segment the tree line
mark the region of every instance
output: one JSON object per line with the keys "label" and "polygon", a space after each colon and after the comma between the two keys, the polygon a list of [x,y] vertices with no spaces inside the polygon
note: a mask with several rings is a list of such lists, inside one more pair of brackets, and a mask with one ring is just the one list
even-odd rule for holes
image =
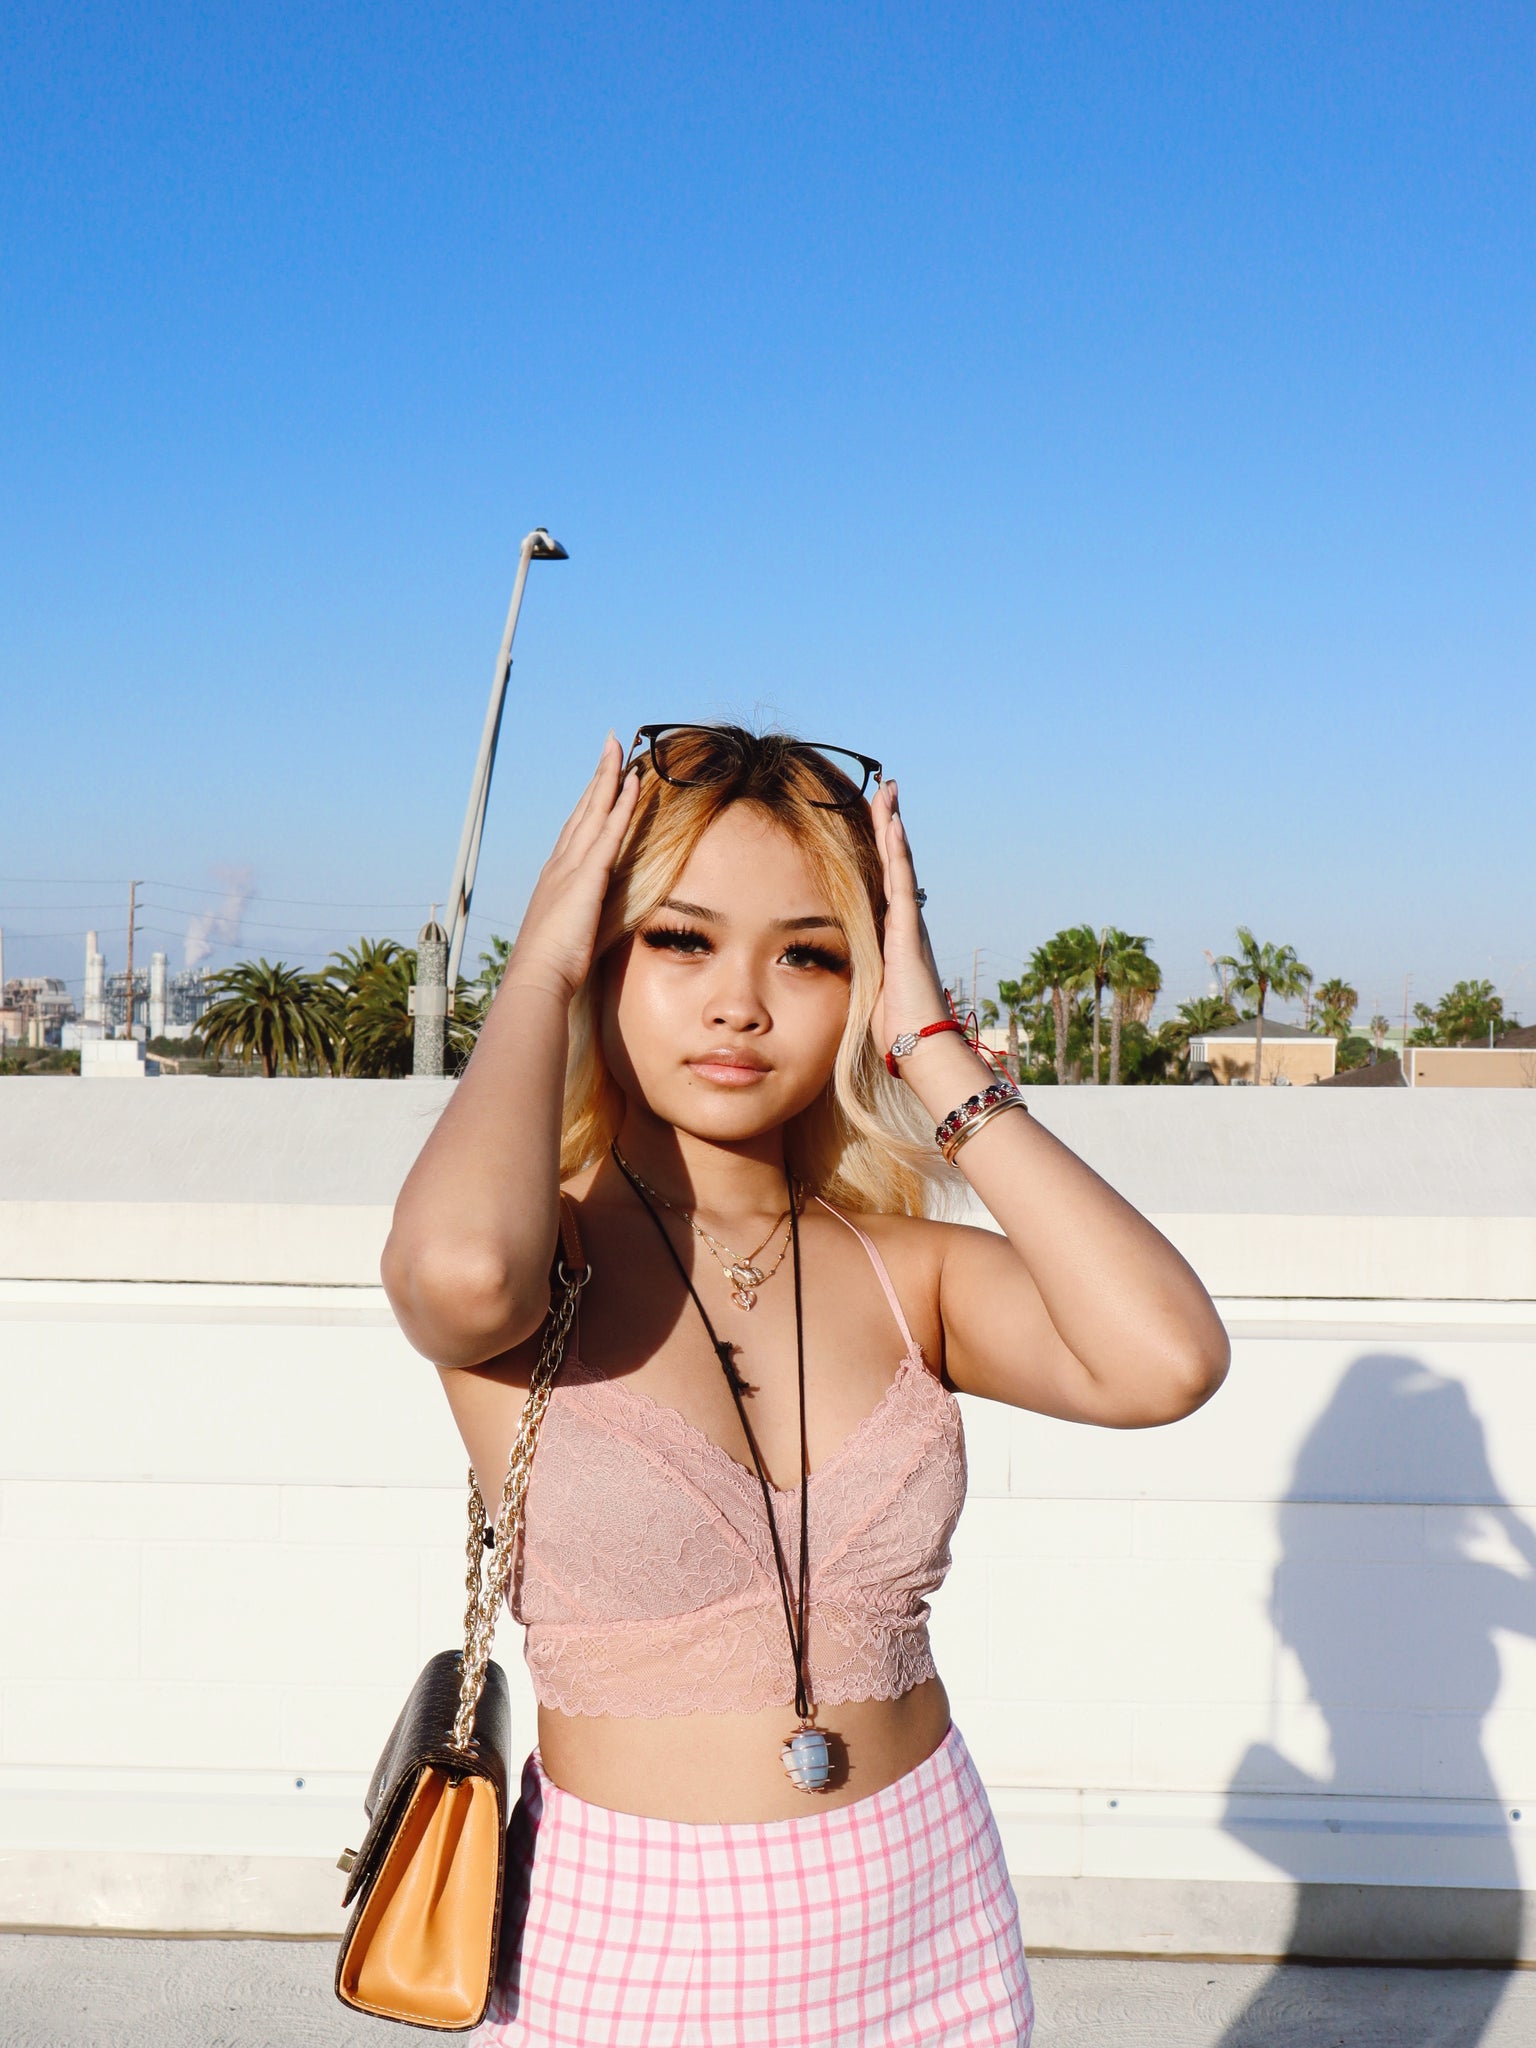
{"label": "tree line", "polygon": [[[1291,945],[1259,940],[1249,927],[1237,927],[1235,951],[1209,957],[1221,976],[1221,993],[1186,1000],[1155,1030],[1150,1020],[1163,980],[1148,938],[1113,927],[1082,924],[1062,929],[1035,949],[1017,979],[999,980],[996,998],[977,1005],[982,1025],[1006,1028],[1008,1066],[1016,1078],[1037,1084],[1157,1084],[1188,1080],[1190,1039],[1249,1020],[1255,1025],[1255,1082],[1262,1080],[1265,1021],[1271,1001],[1303,1003],[1305,1029],[1336,1039],[1338,1070],[1363,1066],[1379,1056],[1392,1023],[1378,1012],[1361,1032],[1354,1022],[1361,998],[1353,984],[1338,975],[1319,981]],[[1469,1045],[1493,1040],[1516,1024],[1490,981],[1460,981],[1435,1004],[1416,1003],[1410,1045]],[[1103,1025],[1106,996],[1109,1013],[1107,1055]]]}
{"label": "tree line", "polygon": [[[1190,1039],[1250,1019],[1255,1023],[1257,1080],[1262,1077],[1264,1022],[1271,1002],[1302,1001],[1306,1028],[1337,1039],[1339,1069],[1363,1065],[1380,1054],[1390,1023],[1382,1014],[1357,1031],[1358,992],[1340,975],[1317,981],[1291,945],[1259,941],[1248,927],[1238,927],[1235,951],[1211,957],[1222,978],[1222,993],[1187,1000],[1155,1029],[1151,1017],[1164,980],[1147,936],[1082,924],[1064,928],[1036,948],[1016,979],[1000,979],[995,996],[976,1005],[983,1025],[1006,1028],[1008,1069],[1019,1079],[1036,1084],[1160,1084],[1188,1079]],[[392,940],[363,938],[313,971],[263,959],[240,963],[210,977],[211,1003],[198,1023],[196,1044],[206,1059],[259,1065],[268,1078],[281,1073],[393,1079],[413,1071],[413,1022],[408,1003],[417,968],[415,950]],[[1435,1004],[1416,1003],[1411,1044],[1463,1046],[1485,1042],[1515,1025],[1490,981],[1460,981]],[[468,1057],[511,950],[509,940],[492,935],[474,980],[459,977],[447,1031],[447,1066],[455,1072]]]}
{"label": "tree line", "polygon": [[[334,952],[321,970],[312,971],[263,958],[237,964],[208,978],[209,1004],[198,1021],[195,1041],[204,1059],[259,1064],[265,1076],[311,1074],[356,1078],[400,1078],[413,1072],[414,1025],[409,996],[417,975],[416,950],[393,940],[364,938],[353,947]],[[510,950],[510,943],[494,936],[480,959],[481,975],[473,982],[459,976],[446,1034],[447,1065],[452,1072],[468,1057]]]}

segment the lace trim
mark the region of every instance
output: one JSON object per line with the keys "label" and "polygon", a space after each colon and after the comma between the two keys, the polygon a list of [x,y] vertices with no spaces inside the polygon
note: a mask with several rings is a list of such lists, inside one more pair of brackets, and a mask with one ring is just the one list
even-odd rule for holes
{"label": "lace trim", "polygon": [[[611,1377],[571,1355],[561,1368],[560,1382],[572,1396],[584,1391],[607,1390],[643,1408],[652,1419],[651,1440],[663,1435],[713,1453],[733,1467],[758,1492],[757,1474],[674,1407],[659,1402],[643,1389],[630,1385],[627,1379]],[[919,1347],[914,1346],[902,1359],[874,1408],[867,1412],[827,1458],[809,1475],[810,1485],[842,1464],[867,1435],[875,1431],[901,1388],[910,1368],[919,1370],[951,1414],[959,1415],[957,1398],[930,1371]],[[786,1499],[798,1497],[799,1486],[779,1487],[769,1483],[769,1491]]]}

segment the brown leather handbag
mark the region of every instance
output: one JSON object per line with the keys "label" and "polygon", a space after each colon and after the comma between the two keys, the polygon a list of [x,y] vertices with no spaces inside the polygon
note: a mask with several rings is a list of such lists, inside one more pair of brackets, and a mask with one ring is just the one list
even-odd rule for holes
{"label": "brown leather handbag", "polygon": [[338,1866],[349,1873],[343,1904],[354,1904],[338,1953],[334,1989],[343,2003],[371,2015],[441,2031],[466,2030],[483,2019],[495,1975],[503,1893],[510,1770],[510,1715],[506,1676],[490,1655],[511,1572],[537,1434],[589,1268],[584,1263],[573,1210],[561,1199],[561,1244],[554,1270],[555,1292],[518,1433],[512,1447],[496,1520],[490,1525],[474,1475],[470,1473],[464,1649],[435,1654],[416,1680],[374,1771],[364,1804],[370,1823],[359,1851],[345,1850]]}

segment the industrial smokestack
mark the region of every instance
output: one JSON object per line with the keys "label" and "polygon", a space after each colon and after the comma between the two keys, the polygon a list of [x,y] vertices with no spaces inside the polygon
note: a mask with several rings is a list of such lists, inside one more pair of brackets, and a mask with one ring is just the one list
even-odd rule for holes
{"label": "industrial smokestack", "polygon": [[98,933],[94,930],[87,932],[83,1010],[85,1022],[105,1026],[105,959],[98,946]]}
{"label": "industrial smokestack", "polygon": [[153,1040],[164,1036],[167,1020],[167,955],[161,950],[151,955],[148,1009],[148,1037]]}

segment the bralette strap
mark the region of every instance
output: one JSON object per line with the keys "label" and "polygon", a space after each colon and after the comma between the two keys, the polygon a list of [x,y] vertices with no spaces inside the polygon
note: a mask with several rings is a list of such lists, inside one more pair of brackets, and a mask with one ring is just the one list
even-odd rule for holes
{"label": "bralette strap", "polygon": [[920,1351],[907,1322],[897,1294],[881,1255],[870,1237],[846,1216],[822,1197],[816,1196],[817,1202],[853,1232],[865,1249],[903,1339],[909,1356],[920,1357]]}

